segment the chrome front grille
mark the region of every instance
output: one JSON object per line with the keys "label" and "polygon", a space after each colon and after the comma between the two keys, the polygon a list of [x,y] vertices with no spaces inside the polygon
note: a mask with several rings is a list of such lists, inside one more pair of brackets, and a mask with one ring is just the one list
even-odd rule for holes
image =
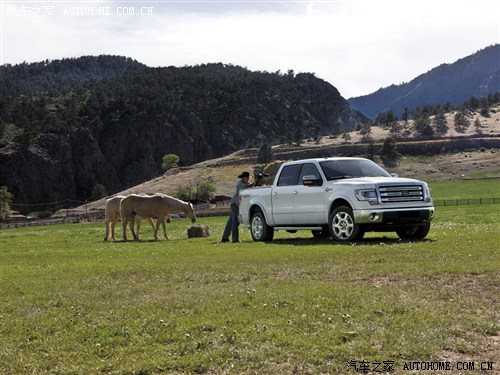
{"label": "chrome front grille", "polygon": [[424,199],[424,191],[422,185],[390,185],[388,186],[380,186],[379,191],[382,203],[414,202],[423,201]]}

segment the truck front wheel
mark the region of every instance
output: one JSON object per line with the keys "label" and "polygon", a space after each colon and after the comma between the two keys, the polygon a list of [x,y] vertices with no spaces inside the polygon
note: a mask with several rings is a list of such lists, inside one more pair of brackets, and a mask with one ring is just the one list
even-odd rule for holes
{"label": "truck front wheel", "polygon": [[255,241],[272,241],[274,236],[274,232],[273,228],[267,225],[264,215],[260,212],[256,212],[251,219],[250,226],[252,238]]}
{"label": "truck front wheel", "polygon": [[430,223],[427,223],[427,224],[420,226],[412,228],[406,229],[400,229],[396,231],[397,235],[403,240],[407,239],[411,240],[412,239],[421,239],[425,238],[430,230]]}
{"label": "truck front wheel", "polygon": [[332,211],[329,218],[329,225],[330,233],[334,240],[344,242],[354,241],[363,238],[364,232],[360,227],[354,220],[354,216],[352,211],[350,207],[344,206],[339,206]]}

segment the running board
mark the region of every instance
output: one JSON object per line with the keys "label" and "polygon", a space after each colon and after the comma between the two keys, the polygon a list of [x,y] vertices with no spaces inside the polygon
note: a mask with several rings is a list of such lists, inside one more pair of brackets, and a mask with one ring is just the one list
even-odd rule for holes
{"label": "running board", "polygon": [[292,226],[286,227],[281,227],[277,226],[272,228],[276,231],[283,230],[316,230],[321,231],[322,229],[322,227],[316,227],[318,226],[312,227],[303,226],[293,227]]}
{"label": "running board", "polygon": [[[305,227],[301,226],[297,227],[281,227],[277,226],[271,228],[275,231],[284,230],[288,231],[289,230],[294,230],[292,231],[299,230],[310,230],[321,231],[324,229],[321,227],[317,226]],[[250,227],[251,226],[248,225],[244,226],[244,231],[250,231]]]}

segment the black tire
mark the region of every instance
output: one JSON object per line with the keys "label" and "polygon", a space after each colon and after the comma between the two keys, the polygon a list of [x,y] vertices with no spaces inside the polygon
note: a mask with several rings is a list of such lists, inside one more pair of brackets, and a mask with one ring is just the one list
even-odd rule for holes
{"label": "black tire", "polygon": [[262,241],[272,241],[274,236],[274,232],[273,228],[267,225],[264,215],[260,212],[255,212],[257,213],[253,214],[250,222],[250,228],[252,239],[257,242]]}
{"label": "black tire", "polygon": [[423,239],[426,237],[430,230],[431,224],[429,223],[425,223],[427,224],[415,227],[396,230],[397,235],[402,239],[404,240],[408,240]]}
{"label": "black tire", "polygon": [[321,230],[313,230],[311,231],[313,236],[318,239],[331,237],[331,235],[328,226],[323,226]]}
{"label": "black tire", "polygon": [[339,206],[333,210],[329,217],[329,227],[330,233],[333,239],[340,242],[348,242],[357,240],[363,238],[364,232],[359,225],[355,223],[353,213],[351,208],[346,206]]}

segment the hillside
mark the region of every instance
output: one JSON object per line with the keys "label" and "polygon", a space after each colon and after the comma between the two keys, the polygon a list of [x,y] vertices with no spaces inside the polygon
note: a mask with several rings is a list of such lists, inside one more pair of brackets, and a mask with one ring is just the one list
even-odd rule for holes
{"label": "hillside", "polygon": [[410,82],[399,85],[391,85],[368,95],[347,99],[350,105],[372,119],[379,113],[391,110],[399,117],[405,108],[414,109],[420,106],[451,103],[457,105],[474,96],[479,98],[500,91],[500,45],[496,44],[481,50],[476,53],[461,59],[451,64],[443,64],[417,77]]}
{"label": "hillside", "polygon": [[61,89],[78,87],[88,82],[97,82],[143,70],[146,66],[130,58],[115,56],[102,55],[97,57],[91,56],[85,56],[78,58],[71,58],[59,60],[48,60],[41,62],[29,64],[8,65],[0,66],[0,99],[5,100],[10,97],[22,94],[31,94],[39,92],[49,92]]}
{"label": "hillside", "polygon": [[16,203],[36,203],[67,199],[89,200],[94,187],[100,183],[111,194],[155,177],[161,174],[161,157],[168,153],[179,154],[182,165],[189,165],[246,148],[293,138],[298,132],[307,137],[340,133],[368,120],[352,109],[333,86],[311,74],[253,72],[238,66],[215,64],[186,67],[149,68],[124,57],[100,56],[22,65],[0,67],[0,81],[5,84],[0,92],[0,185],[6,185],[14,194]]}
{"label": "hillside", "polygon": [[[415,131],[411,131],[406,140],[397,142],[402,156],[397,165],[385,168],[404,177],[421,179],[425,181],[443,181],[467,178],[500,178],[500,169],[498,165],[500,149],[500,107],[496,107],[489,118],[482,117],[477,113],[471,115],[471,122],[479,118],[482,125],[482,133],[478,134],[471,126],[463,133],[457,133],[453,128],[453,112],[446,115],[450,129],[442,139],[424,140],[417,138]],[[238,175],[245,170],[252,172],[254,166],[261,165],[256,161],[257,149],[249,149],[239,151],[225,157],[205,161],[188,167],[174,169],[156,178],[124,190],[120,194],[151,194],[159,192],[171,195],[181,186],[187,184],[195,184],[197,180],[211,177],[216,185],[216,195],[231,196],[234,192],[234,186]],[[366,157],[369,145],[364,143],[359,131],[349,132],[351,139],[347,145],[339,136],[325,136],[317,142],[309,139],[301,146],[276,145],[272,148],[278,164],[284,161],[301,158],[333,156],[337,155]],[[372,125],[371,139],[376,153],[380,151],[383,141],[389,134],[389,130]],[[104,208],[106,198],[75,209],[74,213],[81,213],[87,210],[98,211]],[[382,165],[381,161],[376,155],[374,160]],[[427,149],[439,150],[430,154]],[[65,210],[58,214],[65,217]],[[412,120],[407,127],[412,128]],[[272,175],[268,181],[272,181]]]}

